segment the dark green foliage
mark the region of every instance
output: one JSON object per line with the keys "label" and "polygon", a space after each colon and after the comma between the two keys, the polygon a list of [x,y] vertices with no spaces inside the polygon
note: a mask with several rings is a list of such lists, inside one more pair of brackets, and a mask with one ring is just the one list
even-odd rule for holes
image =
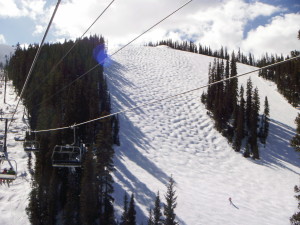
{"label": "dark green foliage", "polygon": [[[209,85],[206,93],[202,93],[201,100],[205,105],[215,122],[215,128],[225,136],[232,145],[235,150],[239,152],[242,148],[244,138],[247,137],[249,145],[244,153],[245,158],[251,156],[255,159],[259,159],[259,151],[257,142],[258,132],[257,133],[259,118],[259,113],[260,101],[257,88],[253,91],[252,80],[249,78],[247,82],[246,97],[246,102],[244,98],[244,88],[240,87],[240,92],[238,95],[238,81],[235,77],[237,74],[237,69],[236,62],[239,55],[236,58],[234,53],[232,53],[231,60],[226,62],[225,67],[223,61],[215,59],[213,63],[209,65],[209,73],[208,75]],[[267,136],[268,128],[268,116],[264,116],[265,121],[261,125],[266,139]],[[265,109],[267,114],[269,114],[268,102]],[[232,79],[223,81],[222,80],[232,77]]]}
{"label": "dark green foliage", "polygon": [[247,81],[246,98],[246,124],[248,128],[249,129],[250,129],[250,125],[251,121],[250,121],[252,109],[252,93],[253,87],[251,79],[249,78]]}
{"label": "dark green foliage", "polygon": [[268,135],[269,129],[269,105],[267,97],[265,97],[264,110],[264,114],[262,115],[260,128],[259,133],[259,137],[261,141],[261,143],[266,144],[266,140]]}
{"label": "dark green foliage", "polygon": [[158,191],[155,201],[155,205],[153,211],[153,224],[156,225],[161,225],[163,221],[162,218],[161,205],[159,193]]}
{"label": "dark green foliage", "polygon": [[300,115],[298,112],[298,115],[296,119],[295,118],[295,122],[297,126],[296,131],[296,135],[291,139],[290,144],[296,151],[300,151]]}
{"label": "dark green foliage", "polygon": [[[277,85],[278,90],[288,101],[290,103],[295,107],[300,105],[300,59],[296,59],[270,68],[261,70],[259,75],[269,80],[274,81]],[[278,62],[282,61],[289,58],[299,56],[300,52],[295,50],[291,52],[290,56],[285,57],[276,55],[272,55],[270,56],[267,54],[257,63],[259,67],[266,66]]]}
{"label": "dark green foliage", "polygon": [[134,196],[132,193],[131,198],[129,204],[128,211],[127,215],[128,221],[127,225],[136,225],[136,212],[135,207]]}
{"label": "dark green foliage", "polygon": [[[116,117],[113,123],[110,119],[81,126],[76,130],[76,137],[75,144],[86,143],[90,145],[81,169],[53,168],[51,162],[52,148],[58,144],[73,144],[73,130],[64,130],[56,132],[40,133],[37,137],[42,149],[42,154],[36,154],[36,161],[33,179],[33,188],[31,193],[27,212],[31,224],[55,224],[58,220],[65,224],[114,224],[114,218],[113,199],[111,195],[113,191],[113,181],[111,173],[114,169],[112,159],[114,152],[112,148],[113,142],[118,142],[118,121]],[[45,44],[42,49],[41,53],[23,96],[23,102],[27,109],[31,129],[36,130],[68,126],[95,118],[110,113],[110,99],[103,73],[103,69],[100,65],[95,69],[60,92],[57,92],[97,64],[93,57],[93,49],[100,44],[104,44],[104,38],[96,36],[81,39],[66,58],[50,72],[53,67],[73,45],[74,41],[66,41],[65,43]],[[22,49],[18,44],[16,50],[7,67],[9,78],[13,81],[16,91],[20,93],[26,78],[29,69],[38,47],[37,45],[29,45],[27,49]]]}
{"label": "dark green foliage", "polygon": [[118,115],[114,116],[112,118],[113,136],[113,143],[119,146],[120,146],[119,133],[119,122]]}
{"label": "dark green foliage", "polygon": [[[290,223],[293,225],[300,225],[300,212],[296,212],[290,219]],[[295,197],[298,201],[298,209],[300,209],[300,193],[299,195],[300,190],[300,186],[297,186],[297,184],[294,188],[295,193],[297,193],[297,195],[295,195]]]}
{"label": "dark green foliage", "polygon": [[95,162],[93,159],[93,152],[91,148],[90,148],[85,155],[85,159],[83,164],[82,173],[81,184],[80,205],[80,220],[82,225],[91,225],[96,223],[97,217],[97,202],[95,198],[97,195],[95,183]]}
{"label": "dark green foliage", "polygon": [[251,148],[252,156],[253,159],[259,159],[259,154],[257,142],[257,132],[259,117],[260,102],[257,88],[255,88],[253,95],[251,111],[250,120],[250,132],[249,143]]}
{"label": "dark green foliage", "polygon": [[127,217],[128,213],[128,197],[126,193],[126,191],[124,195],[123,211],[121,218],[121,222],[120,225],[124,225],[128,224],[128,215]]}
{"label": "dark green foliage", "polygon": [[[152,43],[152,42],[148,43],[148,46],[151,46],[166,45],[172,48],[184,51],[192,52],[215,57],[217,58],[229,60],[229,55],[227,51],[227,48],[222,46],[219,50],[213,50],[208,46],[209,47],[200,45],[202,44],[197,45],[193,42],[189,41],[184,41],[180,42],[171,40],[173,39],[169,39],[167,40],[163,40],[156,43]],[[250,52],[248,56],[247,56],[240,52],[240,50],[239,49],[237,57],[235,59],[236,62],[239,62],[245,64],[252,65],[256,65],[256,62],[253,55]]]}
{"label": "dark green foliage", "polygon": [[166,203],[164,206],[164,217],[165,215],[164,225],[176,225],[179,223],[174,219],[176,218],[175,209],[177,205],[176,200],[177,199],[176,192],[174,188],[175,184],[175,182],[171,175],[167,188],[167,192],[165,196]]}
{"label": "dark green foliage", "polygon": [[242,141],[244,137],[244,133],[245,117],[245,105],[244,94],[244,90],[243,86],[241,86],[240,91],[240,97],[238,111],[236,127],[236,136],[234,144],[234,147],[235,151],[240,151],[242,143]]}

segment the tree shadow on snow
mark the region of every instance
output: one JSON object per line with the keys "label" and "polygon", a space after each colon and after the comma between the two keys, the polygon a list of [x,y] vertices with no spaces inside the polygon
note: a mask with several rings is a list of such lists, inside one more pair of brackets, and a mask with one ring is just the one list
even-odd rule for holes
{"label": "tree shadow on snow", "polygon": [[[120,133],[119,133],[121,145],[120,147],[115,147],[115,152],[114,163],[117,170],[114,173],[114,177],[119,182],[114,185],[115,190],[114,197],[119,196],[115,200],[117,214],[121,215],[122,211],[124,194],[126,190],[129,197],[133,193],[135,197],[137,216],[137,222],[146,224],[148,215],[145,215],[141,208],[137,204],[144,205],[149,208],[154,208],[155,197],[158,190],[150,190],[146,183],[143,183],[132,168],[127,168],[126,163],[132,163],[135,166],[144,173],[152,176],[160,183],[167,185],[170,177],[165,173],[149,159],[146,156],[148,150],[153,148],[150,142],[145,136],[143,132],[130,121],[126,114],[119,114],[120,121]],[[115,61],[112,61],[109,67],[105,69],[105,74],[108,81],[108,86],[110,91],[112,108],[116,111],[120,111],[137,105],[137,101],[130,96],[131,89],[135,89],[140,88],[125,77],[126,68],[121,64]],[[140,108],[138,108],[130,112],[130,116],[139,115],[139,118],[146,116],[144,110]],[[181,219],[177,217],[180,224],[185,224]],[[161,197],[162,202],[164,200],[162,195]],[[126,162],[124,160],[126,157]]]}
{"label": "tree shadow on snow", "polygon": [[[115,183],[115,192],[116,196],[124,196],[125,190],[129,196],[133,193],[135,197],[136,202],[149,208],[154,208],[155,197],[158,190],[150,190],[145,182],[144,184],[134,173],[133,168],[127,168],[124,159],[126,158],[127,164],[129,159],[132,164],[140,170],[145,171],[143,173],[152,175],[153,177],[166,186],[168,184],[169,176],[165,173],[143,154],[142,153],[147,151],[147,149],[152,148],[150,142],[146,140],[146,138],[139,128],[133,125],[131,121],[124,115],[120,115],[121,119],[124,123],[119,125],[123,128],[120,131],[120,138],[121,146],[115,148],[115,152],[114,163],[117,170],[114,175],[120,183]],[[146,223],[148,215],[145,215],[143,211],[136,204],[137,220]],[[122,206],[123,204],[123,199],[118,199],[115,204]],[[160,196],[162,201],[162,196]]]}
{"label": "tree shadow on snow", "polygon": [[116,99],[119,101],[111,101],[112,107],[118,109],[118,111],[125,108],[125,107],[128,108],[136,106],[137,104],[128,94],[124,94],[129,90],[135,89],[139,88],[133,83],[129,80],[128,80],[124,74],[126,71],[128,69],[121,64],[113,60],[112,59],[110,67],[106,68],[104,73],[106,78],[108,81],[108,85],[112,99]]}
{"label": "tree shadow on snow", "polygon": [[255,163],[264,165],[268,166],[272,168],[279,167],[289,170],[299,175],[300,174],[289,166],[289,164],[300,168],[300,154],[293,149],[290,145],[290,141],[295,134],[295,129],[287,125],[272,119],[271,118],[269,126],[269,134],[267,140],[265,148],[261,143],[259,148],[260,150],[260,160],[256,160]]}

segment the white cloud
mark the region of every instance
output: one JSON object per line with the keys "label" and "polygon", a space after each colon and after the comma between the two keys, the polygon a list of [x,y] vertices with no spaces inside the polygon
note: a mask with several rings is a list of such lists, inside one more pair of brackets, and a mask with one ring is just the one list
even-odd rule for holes
{"label": "white cloud", "polygon": [[38,35],[44,33],[45,29],[44,26],[40,25],[36,25],[35,28],[34,33],[33,31],[33,35]]}
{"label": "white cloud", "polygon": [[46,3],[46,0],[0,0],[0,17],[7,18],[11,18],[28,17],[35,20],[39,16],[43,15],[44,11],[44,7]]}
{"label": "white cloud", "polygon": [[0,44],[5,44],[6,42],[4,35],[0,34]]}
{"label": "white cloud", "polygon": [[3,18],[10,17],[19,17],[21,14],[21,12],[14,0],[1,0],[0,3],[0,17],[5,17]]}
{"label": "white cloud", "polygon": [[210,45],[213,49],[220,48],[221,45],[226,46],[230,49],[236,49],[240,47],[243,41],[243,37],[244,31],[246,24],[259,16],[269,16],[276,12],[278,12],[281,8],[276,7],[266,4],[258,2],[250,3],[246,3],[240,0],[231,0],[229,1],[225,1],[218,5],[217,7],[209,8],[204,11],[200,10],[196,13],[190,16],[198,23],[194,22],[190,23],[200,35],[197,41],[198,41],[205,45]]}
{"label": "white cloud", "polygon": [[[189,39],[207,46],[217,49],[222,45],[227,47],[231,50],[240,48],[246,51],[258,52],[257,48],[262,49],[269,46],[260,40],[260,32],[264,33],[272,28],[283,25],[274,23],[280,18],[270,20],[271,24],[264,27],[260,27],[250,32],[245,40],[244,34],[246,25],[259,17],[271,18],[274,13],[285,12],[285,9],[257,1],[233,0],[195,0],[188,5],[146,34],[134,43],[142,43],[150,41],[157,41],[167,37],[176,40]],[[127,43],[183,4],[189,0],[179,0],[175,1],[171,0],[133,0],[121,1],[116,0],[87,34],[102,34],[108,41],[109,47]],[[54,37],[52,41],[68,38],[74,39],[80,37],[87,28],[112,0],[69,0],[67,1],[62,1],[55,17],[50,31]],[[46,0],[0,0],[0,17],[5,15],[12,10],[15,10],[15,14],[9,14],[16,16],[27,16],[35,20],[35,30],[33,35],[37,35],[42,34],[54,10],[55,4],[45,9],[45,4]],[[273,32],[264,34],[264,39],[266,43],[275,38],[270,34]],[[271,46],[264,51],[272,50],[276,52],[281,51],[276,44]],[[297,20],[289,20],[290,24],[287,27],[296,26]],[[289,30],[289,35],[285,38],[290,38],[293,31]],[[6,7],[7,11],[3,10],[1,6]],[[289,48],[287,43],[285,49]]]}
{"label": "white cloud", "polygon": [[297,38],[298,30],[300,29],[299,24],[300,18],[300,14],[288,14],[274,17],[270,23],[264,26],[260,26],[255,29],[250,31],[247,37],[242,46],[244,50],[250,51],[259,56],[267,52],[272,53],[282,53],[285,55],[289,54],[291,50],[299,50],[300,42]]}
{"label": "white cloud", "polygon": [[[112,5],[99,20],[94,26],[88,34],[93,33],[103,34],[108,39],[110,43],[121,44],[125,44],[126,43],[153,25],[183,4],[187,2],[187,0],[172,1],[173,0],[145,0],[141,1],[137,0],[130,0],[126,1],[115,1]],[[96,0],[86,0],[85,2],[77,0],[62,3],[57,13],[54,23],[57,35],[66,36],[70,38],[79,37],[92,22],[111,1],[111,0],[102,1],[100,2]],[[159,25],[145,36],[145,38],[141,38],[139,42],[143,42],[147,38],[159,40],[167,35],[171,30],[176,29],[178,24],[185,24],[187,20],[187,15],[195,10],[195,8],[203,8],[218,4],[218,0],[209,1],[209,5],[205,0],[199,0],[191,3]]]}

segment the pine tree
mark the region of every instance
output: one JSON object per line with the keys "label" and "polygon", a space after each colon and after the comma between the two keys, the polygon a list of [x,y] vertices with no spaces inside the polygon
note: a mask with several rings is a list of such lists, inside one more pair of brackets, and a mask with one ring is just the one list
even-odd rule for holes
{"label": "pine tree", "polygon": [[80,216],[81,224],[84,225],[90,225],[95,224],[95,222],[97,218],[97,199],[95,198],[96,194],[95,180],[94,167],[95,166],[93,160],[93,153],[91,149],[89,149],[85,156],[85,159],[83,164],[82,173],[80,201]]}
{"label": "pine tree", "polygon": [[164,225],[176,225],[178,224],[175,219],[176,217],[175,211],[174,211],[177,205],[176,201],[177,197],[175,195],[176,191],[174,189],[175,182],[171,176],[169,180],[169,183],[167,187],[167,192],[165,196],[166,203],[164,206],[164,214],[165,216]]}
{"label": "pine tree", "polygon": [[[293,225],[300,225],[300,212],[296,212],[290,219],[290,223]],[[298,201],[298,209],[300,209],[300,186],[297,186],[297,184],[294,188],[294,192],[298,194],[296,195],[295,196],[295,197]]]}
{"label": "pine tree", "polygon": [[291,139],[290,144],[296,151],[300,151],[300,114],[299,112],[297,118],[296,116],[295,122],[297,126],[296,131],[296,135]]}
{"label": "pine tree", "polygon": [[155,205],[153,211],[154,221],[154,225],[161,225],[162,223],[162,218],[161,205],[159,193],[158,191],[155,201]]}
{"label": "pine tree", "polygon": [[245,117],[248,130],[250,129],[250,120],[252,109],[252,89],[253,87],[251,79],[249,78],[247,81],[246,98],[246,113]]}
{"label": "pine tree", "polygon": [[253,159],[259,159],[259,151],[257,143],[257,126],[259,118],[259,114],[260,102],[259,97],[258,90],[256,87],[253,94],[252,104],[251,109],[252,109],[250,117],[250,134],[249,143],[251,148],[252,156]]}
{"label": "pine tree", "polygon": [[264,114],[262,116],[261,120],[261,124],[260,128],[259,135],[261,142],[261,143],[265,144],[266,143],[266,139],[268,135],[269,129],[269,105],[268,100],[266,95],[264,105]]}
{"label": "pine tree", "polygon": [[236,127],[236,134],[234,147],[235,151],[240,151],[242,143],[242,141],[244,137],[244,133],[245,115],[245,105],[244,94],[244,90],[243,86],[241,86],[240,91],[240,97],[238,111],[238,115]]}
{"label": "pine tree", "polygon": [[126,224],[131,225],[136,225],[136,212],[135,207],[134,196],[132,193],[130,201],[127,215],[128,221],[128,223]]}
{"label": "pine tree", "polygon": [[127,225],[128,223],[128,215],[127,217],[128,211],[128,197],[126,193],[126,191],[124,195],[123,211],[121,218],[121,222],[120,225]]}

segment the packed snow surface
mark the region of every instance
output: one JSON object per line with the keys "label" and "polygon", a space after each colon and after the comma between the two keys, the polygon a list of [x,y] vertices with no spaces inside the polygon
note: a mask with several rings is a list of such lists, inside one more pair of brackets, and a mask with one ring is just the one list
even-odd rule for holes
{"label": "packed snow surface", "polygon": [[[163,202],[168,180],[171,174],[176,182],[177,206],[175,210],[179,224],[198,225],[213,225],[217,224],[240,225],[251,225],[255,224],[266,225],[278,225],[289,224],[289,219],[297,209],[297,202],[294,196],[293,187],[299,183],[300,164],[299,156],[289,145],[289,141],[295,132],[295,121],[298,111],[289,104],[278,92],[274,84],[261,78],[255,73],[239,78],[239,85],[246,87],[246,81],[251,76],[254,87],[258,87],[261,100],[261,112],[262,114],[265,96],[268,97],[270,108],[270,129],[266,146],[259,145],[261,160],[255,160],[244,158],[241,153],[236,153],[224,137],[214,129],[214,121],[207,115],[207,111],[200,100],[200,96],[204,89],[150,104],[154,101],[197,88],[207,84],[208,80],[208,64],[213,61],[212,57],[175,50],[164,46],[157,47],[129,47],[116,54],[105,71],[111,96],[112,110],[116,112],[139,105],[150,103],[140,108],[120,114],[120,137],[121,145],[115,147],[115,160],[116,172],[114,172],[116,213],[120,216],[122,212],[124,192],[135,195],[138,225],[142,222],[146,225],[149,208],[153,208],[155,196],[158,191]],[[238,70],[239,74],[257,69],[250,66],[238,64]],[[234,205],[229,204],[230,196]]]}
{"label": "packed snow surface", "polygon": [[[20,224],[25,225],[30,224],[25,210],[28,204],[28,199],[31,188],[30,183],[31,177],[27,166],[28,156],[23,149],[23,142],[15,141],[15,138],[23,138],[27,129],[25,118],[23,118],[23,112],[24,108],[21,103],[14,118],[15,118],[14,122],[9,127],[7,137],[7,150],[9,159],[17,161],[17,179],[8,186],[6,182],[5,183],[1,182],[0,189],[0,225],[15,225]],[[16,107],[17,102],[15,99],[16,95],[14,91],[14,88],[10,82],[7,83],[6,96],[6,103],[4,103],[4,88],[5,86],[3,81],[1,81],[0,88],[0,108],[4,113],[1,118],[12,118],[12,113]],[[5,129],[5,120],[0,120],[1,139],[2,143]],[[2,172],[4,168],[9,169],[9,164],[2,161],[1,168]],[[12,165],[15,166],[14,161],[12,161]],[[2,70],[0,73],[2,76]]]}

